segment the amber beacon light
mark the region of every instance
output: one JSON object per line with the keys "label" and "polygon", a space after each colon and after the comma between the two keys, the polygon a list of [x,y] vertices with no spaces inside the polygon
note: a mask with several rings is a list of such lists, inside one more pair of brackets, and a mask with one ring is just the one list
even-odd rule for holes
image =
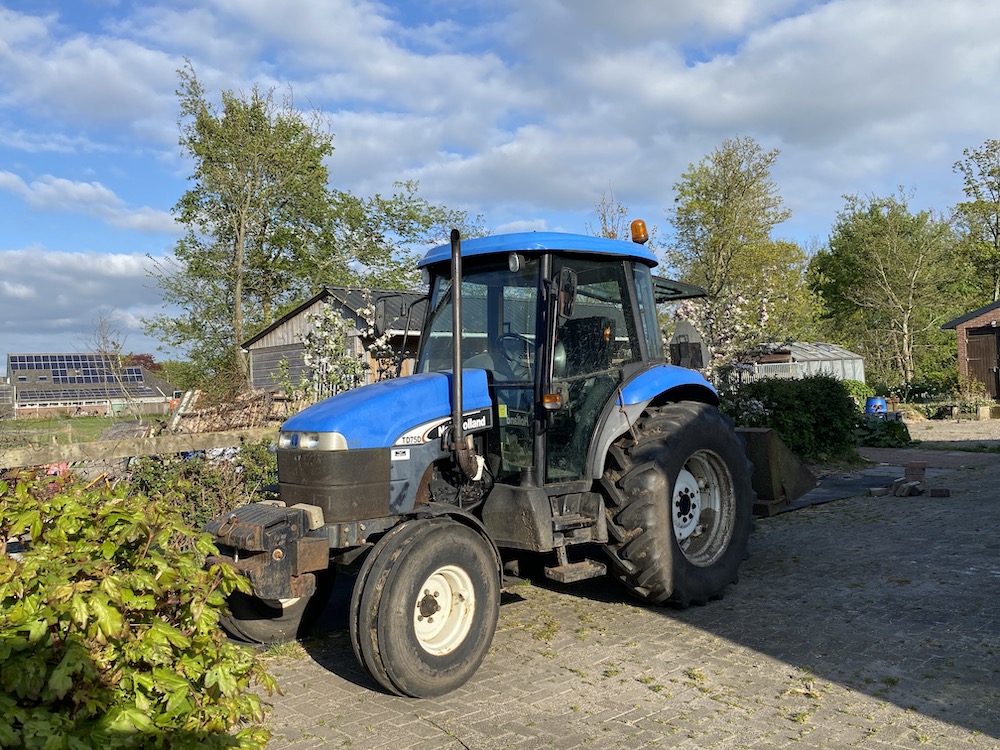
{"label": "amber beacon light", "polygon": [[640,244],[644,244],[649,241],[649,236],[645,222],[641,219],[636,219],[631,222],[630,228],[631,232],[631,238],[634,243]]}

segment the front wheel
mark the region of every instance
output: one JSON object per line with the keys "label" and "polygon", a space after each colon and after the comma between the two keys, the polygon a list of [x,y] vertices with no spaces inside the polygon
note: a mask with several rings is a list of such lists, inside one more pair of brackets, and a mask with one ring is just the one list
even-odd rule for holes
{"label": "front wheel", "polygon": [[307,634],[322,614],[330,597],[334,585],[335,571],[331,570],[316,572],[316,592],[310,596],[280,601],[264,600],[252,595],[237,591],[228,597],[229,613],[220,619],[223,629],[236,639],[249,643],[267,645],[290,641]]}
{"label": "front wheel", "polygon": [[623,437],[612,446],[603,482],[607,498],[609,541],[606,547],[619,579],[638,597],[656,603],[671,602],[682,607],[722,597],[726,587],[738,579],[738,569],[745,556],[752,523],[753,492],[751,482],[752,469],[740,439],[727,419],[714,407],[702,403],[684,402],[648,409],[636,425],[634,435]]}
{"label": "front wheel", "polygon": [[401,695],[421,698],[438,696],[460,687],[478,670],[492,641],[499,615],[499,574],[497,560],[488,542],[474,530],[450,519],[429,519],[404,522],[390,531],[372,550],[359,572],[352,601],[350,621],[351,640],[357,657],[370,676],[388,691]]}

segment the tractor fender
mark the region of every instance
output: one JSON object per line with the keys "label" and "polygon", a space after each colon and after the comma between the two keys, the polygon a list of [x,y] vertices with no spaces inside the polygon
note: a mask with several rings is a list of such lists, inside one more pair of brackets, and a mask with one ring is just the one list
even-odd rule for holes
{"label": "tractor fender", "polygon": [[431,502],[421,506],[405,516],[408,518],[433,518],[448,517],[470,528],[479,534],[486,542],[492,551],[497,567],[498,575],[502,574],[502,557],[499,549],[483,524],[482,521],[467,511],[450,504]]}
{"label": "tractor fender", "polygon": [[717,406],[720,400],[716,389],[697,371],[669,364],[658,364],[643,370],[625,380],[602,410],[591,445],[588,463],[590,478],[597,480],[603,475],[607,452],[615,440],[630,429],[647,407],[668,402],[695,401]]}

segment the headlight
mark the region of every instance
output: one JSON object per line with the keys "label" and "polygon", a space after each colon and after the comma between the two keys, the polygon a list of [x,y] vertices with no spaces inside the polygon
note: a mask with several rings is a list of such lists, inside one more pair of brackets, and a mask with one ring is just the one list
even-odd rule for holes
{"label": "headlight", "polygon": [[336,432],[313,432],[283,431],[279,433],[278,444],[279,449],[292,450],[298,449],[305,450],[347,450],[347,444],[344,436]]}

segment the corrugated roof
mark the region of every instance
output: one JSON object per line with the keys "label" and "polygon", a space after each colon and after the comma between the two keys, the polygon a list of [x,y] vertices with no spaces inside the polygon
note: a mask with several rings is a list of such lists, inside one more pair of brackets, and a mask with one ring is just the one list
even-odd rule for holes
{"label": "corrugated roof", "polygon": [[811,361],[857,359],[863,359],[861,355],[850,351],[840,345],[818,342],[793,342],[781,348],[790,352],[794,361]]}

